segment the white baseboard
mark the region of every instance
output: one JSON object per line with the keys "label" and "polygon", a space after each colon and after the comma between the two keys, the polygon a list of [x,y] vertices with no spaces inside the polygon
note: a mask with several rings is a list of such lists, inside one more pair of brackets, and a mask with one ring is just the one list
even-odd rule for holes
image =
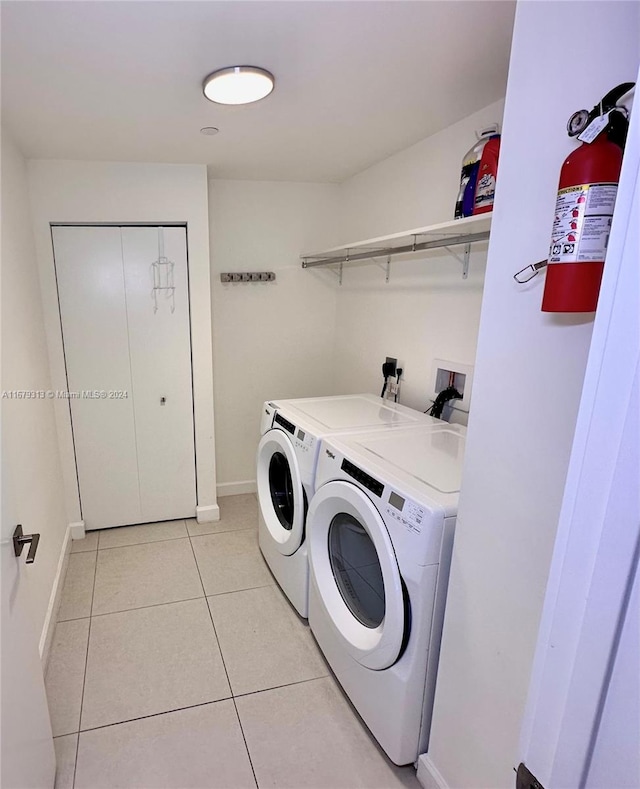
{"label": "white baseboard", "polygon": [[251,493],[255,493],[257,489],[256,480],[245,480],[245,481],[217,484],[217,494],[218,498],[227,496]]}
{"label": "white baseboard", "polygon": [[66,575],[72,540],[72,529],[79,524],[68,524],[62,544],[56,572],[53,583],[39,644],[39,651],[43,672],[46,672],[50,649],[58,614],[64,582]]}
{"label": "white baseboard", "polygon": [[198,523],[202,523],[218,521],[220,520],[220,512],[219,507],[216,503],[215,505],[197,506],[196,509],[196,519]]}
{"label": "white baseboard", "polygon": [[418,759],[417,778],[423,789],[449,789],[448,785],[440,773],[427,754],[421,754]]}
{"label": "white baseboard", "polygon": [[85,525],[85,521],[80,521],[69,524],[69,528],[71,533],[71,539],[74,540],[82,539],[86,536]]}

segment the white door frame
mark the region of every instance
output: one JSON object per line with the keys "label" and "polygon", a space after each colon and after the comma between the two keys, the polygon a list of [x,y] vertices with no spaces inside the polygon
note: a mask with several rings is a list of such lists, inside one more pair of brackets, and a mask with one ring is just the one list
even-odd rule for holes
{"label": "white door frame", "polygon": [[637,426],[639,403],[635,401],[640,350],[640,247],[638,221],[640,214],[640,111],[632,118],[593,335],[536,650],[526,709],[522,724],[518,761],[523,763],[547,789],[585,786],[632,582],[637,566],[640,537],[640,500],[637,493],[639,468],[628,467],[620,452],[622,441],[640,442]]}
{"label": "white door frame", "polygon": [[[199,165],[173,165],[134,163],[32,160],[28,165],[33,221],[52,383],[53,390],[66,390],[64,355],[54,270],[51,225],[187,226],[195,436],[197,459],[197,506],[195,515],[199,521],[219,520],[216,485],[211,296],[208,201],[206,167]],[[68,401],[55,398],[54,405],[64,480],[66,509],[75,537],[81,536],[85,528],[81,520]]]}

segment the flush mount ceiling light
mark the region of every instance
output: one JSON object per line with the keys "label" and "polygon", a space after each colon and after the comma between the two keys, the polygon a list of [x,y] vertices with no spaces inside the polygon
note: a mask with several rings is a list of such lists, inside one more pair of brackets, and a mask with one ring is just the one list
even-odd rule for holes
{"label": "flush mount ceiling light", "polygon": [[267,96],[272,92],[274,85],[274,78],[272,74],[264,69],[252,66],[236,66],[217,70],[205,78],[203,85],[203,91],[206,98],[215,103],[231,105],[239,105],[255,102]]}

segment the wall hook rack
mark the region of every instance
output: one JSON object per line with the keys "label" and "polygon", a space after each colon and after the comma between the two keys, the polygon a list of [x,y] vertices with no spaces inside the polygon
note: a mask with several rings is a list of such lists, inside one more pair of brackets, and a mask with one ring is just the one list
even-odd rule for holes
{"label": "wall hook rack", "polygon": [[220,281],[223,283],[235,283],[258,282],[270,282],[275,281],[277,275],[273,272],[268,272],[228,272],[220,274]]}

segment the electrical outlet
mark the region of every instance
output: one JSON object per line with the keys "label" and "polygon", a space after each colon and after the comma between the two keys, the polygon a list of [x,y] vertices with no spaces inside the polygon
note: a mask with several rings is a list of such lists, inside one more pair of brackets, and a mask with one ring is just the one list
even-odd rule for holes
{"label": "electrical outlet", "polygon": [[461,400],[452,401],[450,405],[454,408],[468,413],[470,402],[473,373],[473,367],[474,366],[440,359],[435,359],[433,363],[432,374],[433,388],[432,399],[435,399],[438,393],[445,389],[450,385],[451,377],[453,377],[453,385],[463,396]]}

